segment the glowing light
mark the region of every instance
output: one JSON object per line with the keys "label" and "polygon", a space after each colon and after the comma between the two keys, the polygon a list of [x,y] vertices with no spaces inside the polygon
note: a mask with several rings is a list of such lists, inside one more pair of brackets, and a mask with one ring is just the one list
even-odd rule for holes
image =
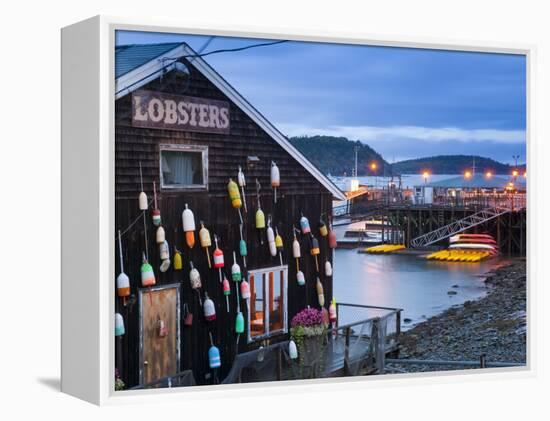
{"label": "glowing light", "polygon": [[472,174],[471,171],[467,171],[464,173],[464,177],[467,179],[471,178]]}
{"label": "glowing light", "polygon": [[486,174],[485,174],[487,178],[491,178],[493,174],[491,173],[493,172],[487,171]]}
{"label": "glowing light", "polygon": [[525,177],[523,178],[527,178],[527,172],[524,172],[523,176]]}
{"label": "glowing light", "polygon": [[430,173],[428,171],[424,171],[423,174],[423,176],[426,180],[430,175]]}
{"label": "glowing light", "polygon": [[512,172],[512,176],[517,177],[519,174],[518,170],[513,170]]}
{"label": "glowing light", "polygon": [[376,162],[372,162],[370,165],[371,170],[376,170],[377,166]]}

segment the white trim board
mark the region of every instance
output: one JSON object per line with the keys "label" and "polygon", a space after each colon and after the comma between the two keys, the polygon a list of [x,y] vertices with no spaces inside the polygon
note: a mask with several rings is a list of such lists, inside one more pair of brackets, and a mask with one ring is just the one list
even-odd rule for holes
{"label": "white trim board", "polygon": [[[301,153],[289,142],[287,138],[218,73],[204,60],[200,57],[194,57],[192,65],[233,102],[312,175],[338,200],[346,200],[345,194],[331,181],[322,173]],[[165,53],[121,76],[115,81],[115,99],[121,98],[157,78],[166,67],[166,61],[184,56],[190,56],[198,54],[185,43]]]}

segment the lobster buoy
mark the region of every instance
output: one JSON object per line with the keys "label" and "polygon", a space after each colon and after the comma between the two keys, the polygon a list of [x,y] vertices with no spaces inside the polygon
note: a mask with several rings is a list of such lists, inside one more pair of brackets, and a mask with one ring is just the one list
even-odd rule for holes
{"label": "lobster buoy", "polygon": [[161,214],[159,209],[158,208],[157,203],[156,188],[156,184],[157,183],[153,182],[154,206],[154,207],[152,211],[152,221],[155,226],[160,226],[161,224]]}
{"label": "lobster buoy", "polygon": [[146,193],[143,190],[139,195],[139,209],[143,211],[148,209],[148,201]]}
{"label": "lobster buoy", "polygon": [[152,266],[149,264],[145,256],[145,254],[143,254],[143,262],[141,268],[141,276],[142,286],[145,287],[155,285],[156,282],[155,277]]}
{"label": "lobster buoy", "polygon": [[169,249],[168,242],[165,240],[160,244],[159,249],[160,259],[163,260],[169,259],[170,255],[169,254]]}
{"label": "lobster buoy", "polygon": [[227,186],[228,192],[232,207],[238,210],[239,218],[242,225],[243,222],[242,215],[240,211],[241,206],[242,208],[242,203],[239,190],[239,186],[230,178]]}
{"label": "lobster buoy", "polygon": [[267,229],[267,239],[270,253],[272,257],[276,256],[277,252],[275,241],[274,231],[273,230],[271,226],[269,225]]}
{"label": "lobster buoy", "polygon": [[292,249],[293,251],[293,256],[295,259],[299,259],[301,256],[301,250],[300,245],[295,235],[294,237]]}
{"label": "lobster buoy", "polygon": [[219,350],[213,343],[211,334],[210,333],[211,345],[208,352],[209,364],[209,368],[213,369],[221,367],[221,363],[220,352]]}
{"label": "lobster buoy", "polygon": [[277,189],[280,185],[280,173],[278,168],[275,162],[273,160],[271,163],[271,185],[274,190],[274,201],[276,204],[277,200]]}
{"label": "lobster buoy", "polygon": [[130,296],[130,281],[128,276],[124,272],[124,266],[122,248],[121,237],[121,233],[119,229],[118,234],[119,252],[120,264],[120,268],[121,272],[118,276],[116,281],[117,285],[117,295],[125,300],[125,297]]}
{"label": "lobster buoy", "polygon": [[216,235],[214,236],[215,244],[215,248],[213,254],[213,267],[219,269],[219,278],[220,284],[222,281],[222,269],[220,269],[224,267],[224,258],[222,250],[218,247],[218,240]]}
{"label": "lobster buoy", "polygon": [[255,225],[257,229],[261,229],[265,228],[266,224],[265,223],[265,217],[264,213],[261,208],[258,208],[258,209],[255,216]]}
{"label": "lobster buoy", "polygon": [[230,285],[229,282],[226,277],[224,277],[223,282],[223,293],[226,298],[226,304],[227,312],[229,312],[229,298],[228,298],[231,293]]}
{"label": "lobster buoy", "polygon": [[206,320],[208,321],[212,321],[216,320],[216,312],[214,303],[209,297],[207,293],[205,291],[205,299],[203,305],[204,315]]}
{"label": "lobster buoy", "polygon": [[329,320],[331,323],[335,323],[337,321],[336,302],[335,298],[333,298],[329,307]]}
{"label": "lobster buoy", "polygon": [[318,256],[320,253],[319,243],[317,239],[312,235],[311,236],[311,246],[310,253],[315,259],[316,267],[318,273],[319,271]]}
{"label": "lobster buoy", "polygon": [[301,286],[305,285],[305,278],[304,273],[300,270],[299,269],[296,276],[298,285]]}
{"label": "lobster buoy", "polygon": [[330,226],[330,229],[328,235],[328,242],[329,248],[334,249],[337,247],[337,241],[336,234],[332,228],[332,226]]}
{"label": "lobster buoy", "polygon": [[237,180],[239,185],[241,189],[243,199],[244,209],[246,213],[247,211],[247,207],[244,188],[246,185],[245,177],[243,172],[241,166],[239,166]]}
{"label": "lobster buoy", "polygon": [[319,223],[319,230],[320,234],[322,237],[326,237],[328,234],[328,230],[326,225],[322,219],[321,219]]}
{"label": "lobster buoy", "polygon": [[208,248],[212,245],[211,240],[210,232],[205,227],[203,223],[201,221],[201,228],[199,231],[199,239],[201,247],[205,249],[205,252],[207,257],[209,268],[211,268],[211,262]]}
{"label": "lobster buoy", "polygon": [[330,262],[330,261],[327,260],[325,263],[325,274],[327,277],[331,277],[333,273],[332,266]]}
{"label": "lobster buoy", "polygon": [[121,336],[125,334],[125,331],[124,320],[121,314],[116,312],[115,317],[115,336]]}
{"label": "lobster buoy", "polygon": [[128,276],[123,272],[122,272],[118,275],[117,280],[117,295],[120,297],[126,297],[130,295],[130,281]]}
{"label": "lobster buoy", "polygon": [[242,276],[240,267],[236,261],[236,254],[237,253],[233,252],[233,258],[234,262],[231,268],[231,272],[232,280],[236,282],[240,281]]}
{"label": "lobster buoy", "polygon": [[240,334],[244,332],[244,319],[243,315],[241,311],[239,311],[236,316],[235,325],[235,333]]}
{"label": "lobster buoy", "polygon": [[250,288],[249,283],[245,280],[243,279],[240,285],[241,298],[246,300],[250,298]]}
{"label": "lobster buoy", "polygon": [[188,204],[185,204],[185,208],[182,214],[183,229],[185,233],[186,241],[189,248],[193,248],[195,241],[194,232],[196,228],[195,225],[195,221],[193,213],[188,207]]}
{"label": "lobster buoy", "polygon": [[307,234],[311,232],[311,227],[310,229],[309,221],[306,217],[302,215],[300,219],[300,227],[303,234]]}
{"label": "lobster buoy", "polygon": [[282,267],[283,263],[282,257],[283,247],[283,241],[281,236],[279,235],[278,230],[279,229],[275,228],[275,244],[277,251],[279,255],[280,260],[280,264]]}
{"label": "lobster buoy", "polygon": [[175,247],[175,250],[173,262],[173,266],[174,270],[180,270],[183,268],[181,252],[177,249]]}
{"label": "lobster buoy", "polygon": [[290,359],[297,359],[298,357],[298,352],[296,344],[293,340],[290,340],[289,345],[289,355]]}
{"label": "lobster buoy", "polygon": [[156,243],[158,244],[162,244],[165,240],[165,231],[163,227],[161,226],[159,226],[156,232]]}
{"label": "lobster buoy", "polygon": [[200,275],[199,271],[195,268],[194,267],[193,262],[190,262],[190,264],[191,268],[189,277],[190,279],[191,288],[196,290],[202,287],[202,284]]}
{"label": "lobster buoy", "polygon": [[319,278],[317,278],[316,287],[317,292],[318,300],[320,307],[323,307],[325,303],[324,292],[322,284]]}

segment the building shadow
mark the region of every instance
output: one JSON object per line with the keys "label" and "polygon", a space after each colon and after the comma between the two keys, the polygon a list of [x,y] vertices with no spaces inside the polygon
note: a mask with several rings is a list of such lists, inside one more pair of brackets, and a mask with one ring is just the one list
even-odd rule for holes
{"label": "building shadow", "polygon": [[38,378],[37,381],[43,385],[57,392],[60,392],[60,387],[61,385],[60,378],[48,377],[44,378]]}

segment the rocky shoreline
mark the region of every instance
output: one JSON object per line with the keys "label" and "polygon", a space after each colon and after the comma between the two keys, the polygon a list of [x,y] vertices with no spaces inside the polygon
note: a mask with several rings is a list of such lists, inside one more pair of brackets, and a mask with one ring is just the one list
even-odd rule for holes
{"label": "rocky shoreline", "polygon": [[[405,359],[442,360],[466,360],[479,361],[481,355],[485,354],[487,362],[509,362],[526,363],[526,259],[516,259],[511,263],[487,273],[485,282],[489,289],[487,295],[479,300],[467,301],[421,323],[401,335],[402,346],[399,357]],[[407,372],[465,369],[463,367],[449,366],[407,365],[395,366]]]}

